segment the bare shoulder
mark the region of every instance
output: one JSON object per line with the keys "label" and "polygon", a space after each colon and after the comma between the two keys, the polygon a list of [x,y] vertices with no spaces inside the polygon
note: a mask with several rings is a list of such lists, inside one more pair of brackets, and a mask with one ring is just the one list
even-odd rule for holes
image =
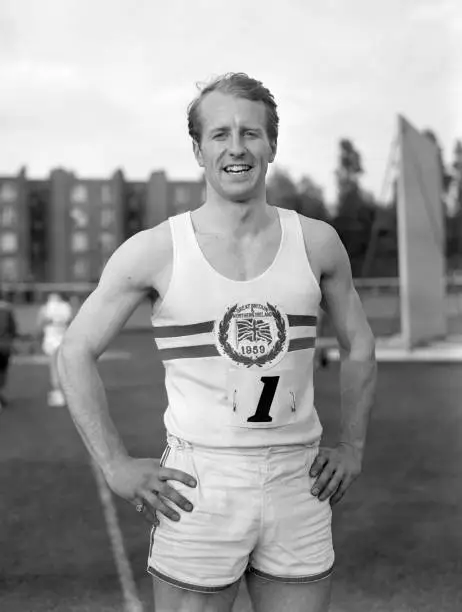
{"label": "bare shoulder", "polygon": [[298,214],[300,221],[303,233],[306,251],[311,265],[318,277],[332,269],[339,260],[344,258],[346,254],[343,245],[337,232],[333,226],[326,222],[311,218]]}
{"label": "bare shoulder", "polygon": [[68,329],[65,340],[65,345],[83,348],[98,357],[106,348],[111,340],[120,331],[136,308],[150,295],[151,300],[156,299],[155,292],[159,293],[159,280],[169,267],[173,249],[170,236],[169,224],[166,222],[152,228],[139,232],[124,242],[111,256],[104,269],[97,287],[85,301]]}
{"label": "bare shoulder", "polygon": [[157,281],[171,264],[173,249],[169,222],[166,221],[154,227],[140,231],[125,241],[114,253],[108,263],[102,277],[109,275],[116,274],[138,286],[157,288]]}

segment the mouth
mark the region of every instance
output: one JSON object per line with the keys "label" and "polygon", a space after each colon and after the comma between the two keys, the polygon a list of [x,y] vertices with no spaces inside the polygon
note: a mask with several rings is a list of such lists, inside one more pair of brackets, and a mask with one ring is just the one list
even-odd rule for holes
{"label": "mouth", "polygon": [[253,167],[247,164],[229,164],[231,165],[224,166],[223,171],[230,175],[245,175],[251,171]]}

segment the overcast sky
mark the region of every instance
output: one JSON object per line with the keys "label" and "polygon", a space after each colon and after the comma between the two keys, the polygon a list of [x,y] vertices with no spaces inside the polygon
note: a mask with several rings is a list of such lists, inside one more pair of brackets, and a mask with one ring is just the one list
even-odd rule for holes
{"label": "overcast sky", "polygon": [[52,167],[64,166],[87,178],[107,176],[120,166],[128,178],[145,180],[153,169],[165,169],[171,179],[196,178],[200,175],[192,154],[186,123],[186,106],[196,93],[196,83],[226,71],[242,71],[263,81],[275,94],[281,119],[277,162],[297,178],[306,173],[322,187],[328,200],[334,199],[338,140],[344,137],[352,139],[363,156],[365,171],[363,186],[379,196],[399,112],[419,129],[432,128],[440,139],[446,160],[451,159],[455,138],[462,138],[462,51],[457,40],[462,38],[462,2],[455,0],[253,0],[225,2],[214,0],[0,0],[0,174],[16,173],[23,164],[31,177],[46,177]]}

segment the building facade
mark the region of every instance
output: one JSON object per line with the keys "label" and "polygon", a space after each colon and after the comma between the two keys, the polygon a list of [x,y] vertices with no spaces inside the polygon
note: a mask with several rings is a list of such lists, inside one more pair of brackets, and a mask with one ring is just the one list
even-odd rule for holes
{"label": "building facade", "polygon": [[59,168],[52,171],[49,178],[44,180],[29,180],[23,168],[17,176],[0,177],[0,282],[72,283],[97,281],[105,264],[115,249],[125,240],[137,232],[155,225],[178,213],[197,208],[205,199],[204,181],[170,181],[164,171],[154,172],[146,182],[126,180],[120,169],[107,179],[84,179],[71,172]]}
{"label": "building facade", "polygon": [[27,278],[29,271],[28,262],[30,258],[29,247],[29,226],[30,218],[28,213],[27,200],[28,187],[24,168],[17,176],[9,177],[0,177],[0,278],[12,283],[18,280]]}

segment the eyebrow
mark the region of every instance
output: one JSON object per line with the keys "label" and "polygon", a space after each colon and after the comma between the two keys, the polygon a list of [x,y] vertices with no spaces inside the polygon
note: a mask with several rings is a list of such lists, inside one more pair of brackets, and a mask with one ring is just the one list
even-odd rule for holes
{"label": "eyebrow", "polygon": [[[245,126],[241,126],[239,131],[252,131],[260,134],[264,133],[262,129],[258,127]],[[213,134],[217,132],[229,132],[230,130],[231,129],[227,126],[221,126],[223,127],[219,127],[211,128],[209,131],[210,134]]]}

